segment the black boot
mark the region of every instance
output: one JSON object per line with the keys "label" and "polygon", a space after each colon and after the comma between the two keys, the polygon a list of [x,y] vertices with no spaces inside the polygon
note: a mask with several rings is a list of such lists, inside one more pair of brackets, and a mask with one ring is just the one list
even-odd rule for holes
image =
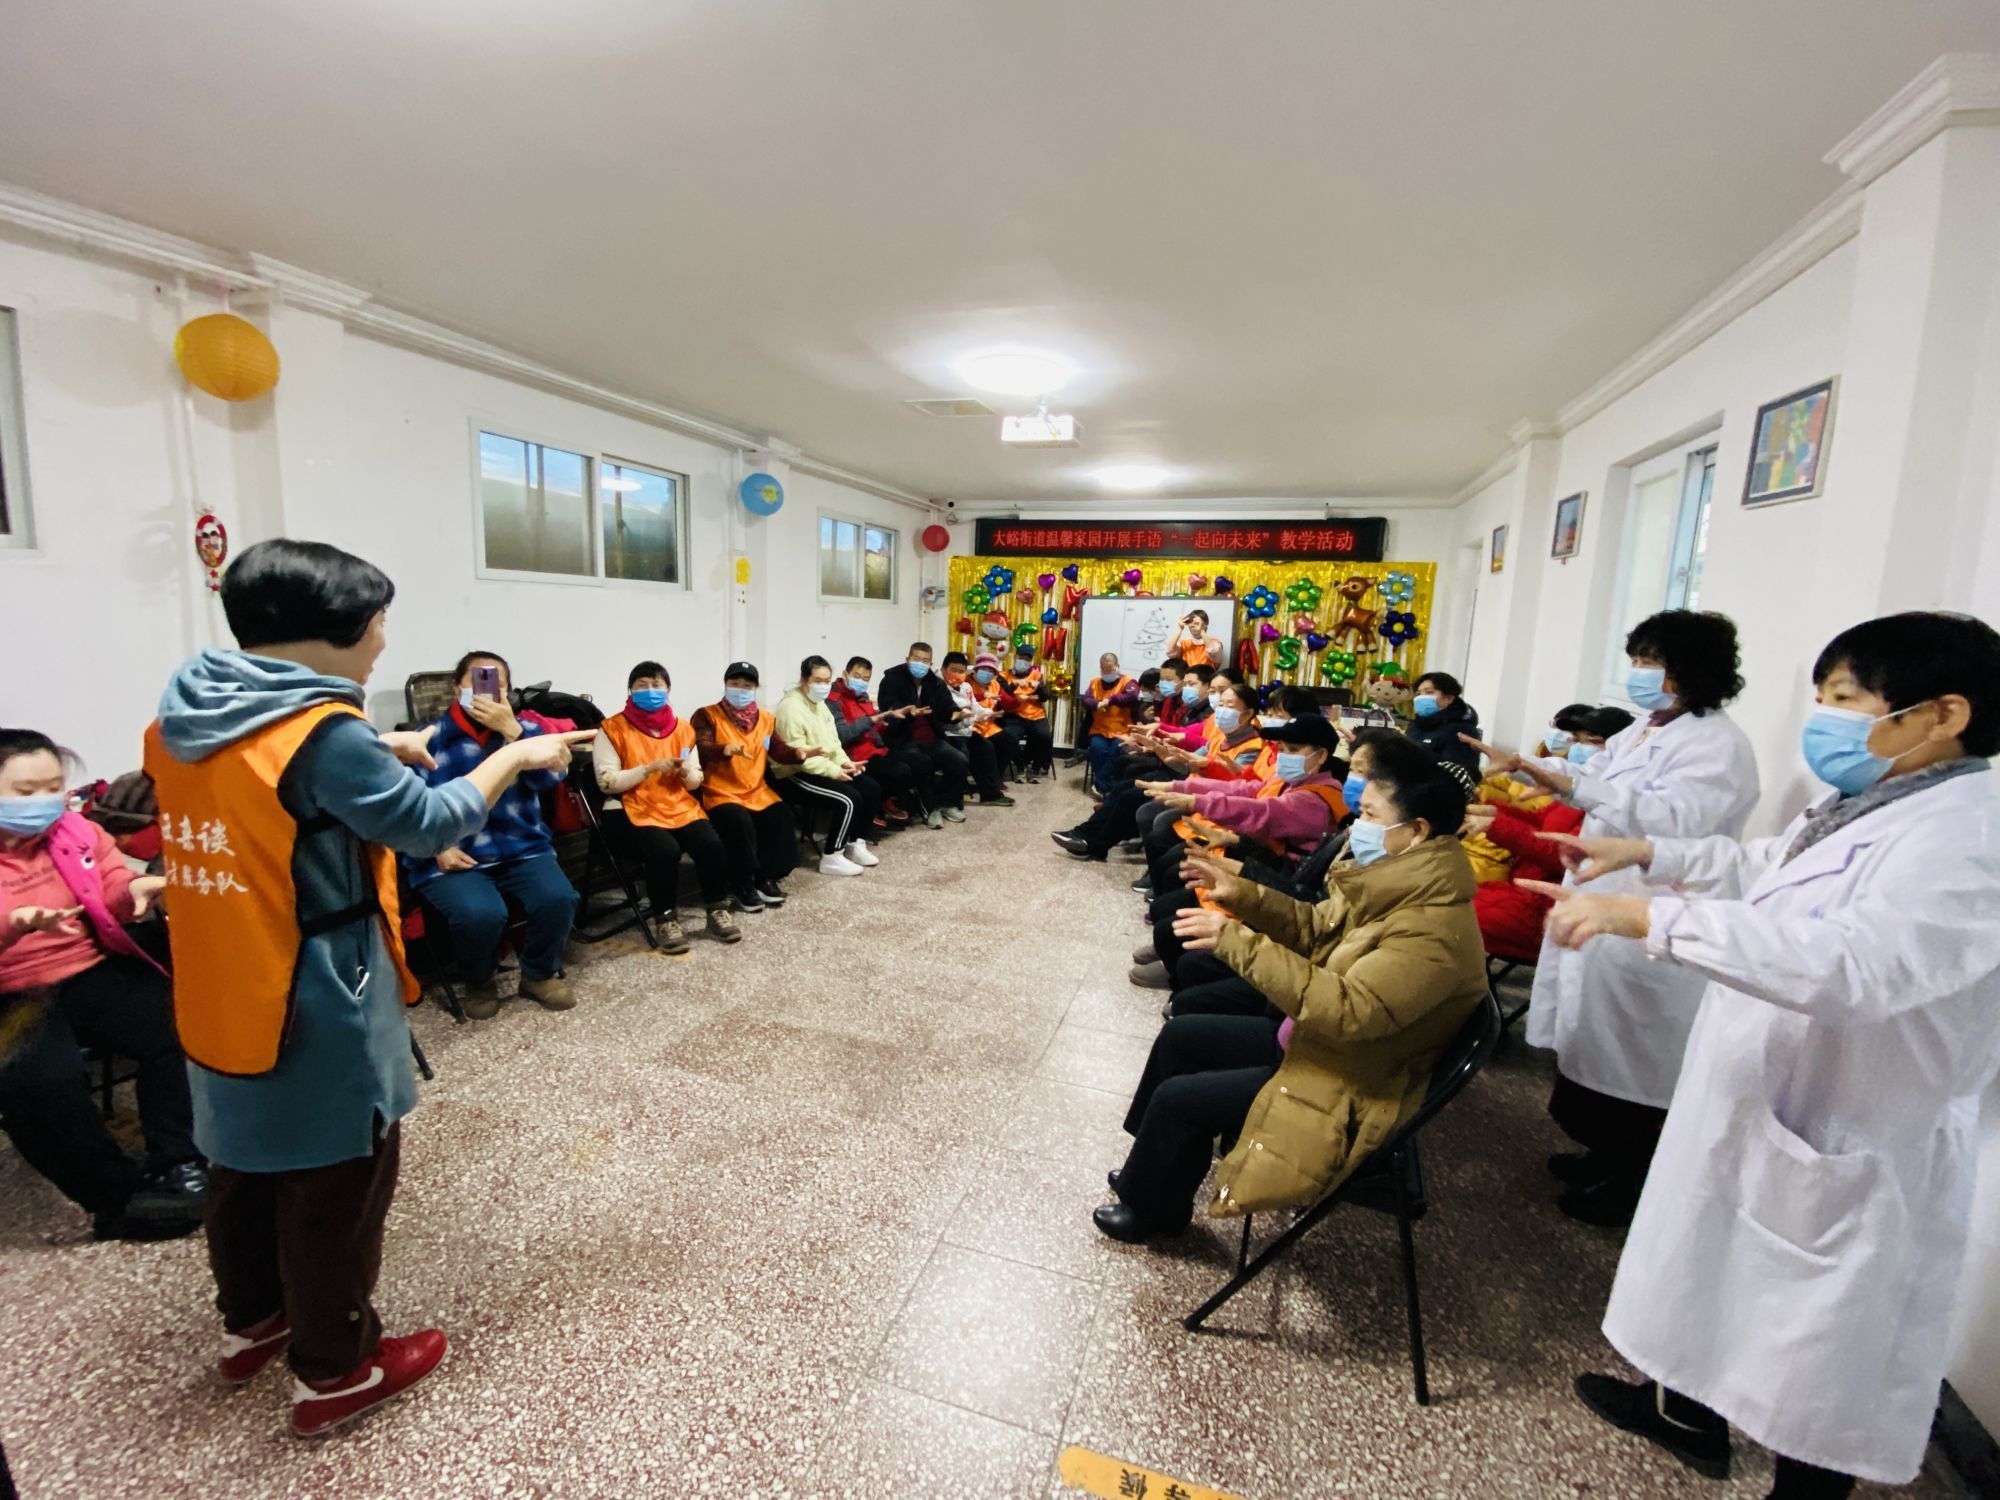
{"label": "black boot", "polygon": [[1616,1168],[1610,1160],[1595,1151],[1555,1153],[1547,1159],[1547,1167],[1551,1174],[1568,1186],[1587,1187],[1598,1184],[1613,1174]]}
{"label": "black boot", "polygon": [[1583,1223],[1609,1228],[1626,1228],[1631,1222],[1644,1186],[1645,1172],[1622,1169],[1594,1184],[1572,1187],[1558,1196],[1557,1206],[1564,1214]]}
{"label": "black boot", "polygon": [[1147,1219],[1124,1202],[1100,1205],[1093,1213],[1093,1221],[1103,1234],[1121,1242],[1136,1244],[1150,1238],[1178,1233],[1187,1228],[1192,1213],[1176,1222],[1160,1222]]}
{"label": "black boot", "polygon": [[1579,1397],[1600,1417],[1623,1430],[1648,1439],[1709,1479],[1726,1480],[1730,1473],[1731,1449],[1727,1423],[1720,1415],[1687,1398],[1665,1390],[1650,1381],[1631,1383],[1596,1373],[1578,1376],[1574,1384]]}
{"label": "black boot", "polygon": [[1858,1481],[1853,1477],[1780,1455],[1776,1459],[1774,1484],[1765,1500],[1849,1500]]}

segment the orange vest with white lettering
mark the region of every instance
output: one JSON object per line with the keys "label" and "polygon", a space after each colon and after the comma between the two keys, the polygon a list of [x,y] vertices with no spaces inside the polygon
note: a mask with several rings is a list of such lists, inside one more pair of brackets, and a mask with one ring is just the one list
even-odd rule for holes
{"label": "orange vest with white lettering", "polygon": [[259,1076],[276,1066],[290,1026],[300,951],[305,939],[369,916],[381,922],[404,1002],[415,1005],[421,992],[404,959],[394,855],[382,845],[356,840],[373,888],[370,900],[301,924],[292,858],[300,834],[339,824],[329,817],[303,825],[283,806],[278,790],[288,767],[317,730],[343,716],[366,717],[350,704],[333,702],[314,705],[240,739],[198,762],[184,763],[168,752],[157,721],[145,731],[144,766],[156,787],[168,888],[165,893],[174,970],[174,1011],[182,1051],[210,1071],[235,1076]]}
{"label": "orange vest with white lettering", "polygon": [[743,746],[742,755],[720,757],[706,772],[700,796],[705,806],[738,805],[755,812],[772,806],[780,799],[766,779],[769,741],[776,727],[771,712],[759,707],[754,723],[747,731],[724,702],[699,710],[712,726],[718,746],[725,750],[732,744]]}
{"label": "orange vest with white lettering", "polygon": [[[706,817],[702,805],[675,772],[655,772],[621,795],[622,810],[634,825],[676,829]],[[677,762],[696,745],[690,722],[681,719],[665,737],[654,738],[630,723],[621,712],[606,719],[600,727],[616,749],[623,767],[630,769],[654,761],[671,759]]]}

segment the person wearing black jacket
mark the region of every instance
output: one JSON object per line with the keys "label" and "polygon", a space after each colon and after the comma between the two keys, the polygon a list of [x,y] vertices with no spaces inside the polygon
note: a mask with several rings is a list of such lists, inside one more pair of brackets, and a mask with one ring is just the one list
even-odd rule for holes
{"label": "person wearing black jacket", "polygon": [[884,713],[913,705],[918,712],[877,724],[882,737],[893,754],[908,748],[929,765],[929,783],[918,788],[919,799],[926,809],[926,826],[936,829],[945,821],[965,822],[963,804],[969,769],[968,755],[945,739],[945,728],[959,713],[949,689],[932,669],[932,647],[918,641],[910,646],[905,662],[885,670],[877,684],[876,701]]}
{"label": "person wearing black jacket", "polygon": [[1463,685],[1454,677],[1444,672],[1430,672],[1420,678],[1412,707],[1415,717],[1408,736],[1444,765],[1456,764],[1477,780],[1479,772],[1478,751],[1460,736],[1480,737],[1476,711],[1462,699]]}

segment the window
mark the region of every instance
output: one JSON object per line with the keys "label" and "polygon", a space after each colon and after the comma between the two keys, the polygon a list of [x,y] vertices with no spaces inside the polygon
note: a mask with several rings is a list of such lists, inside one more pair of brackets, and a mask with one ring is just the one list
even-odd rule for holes
{"label": "window", "polygon": [[820,593],[823,598],[844,598],[889,602],[895,599],[895,565],[898,531],[824,513],[820,517]]}
{"label": "window", "polygon": [[21,398],[21,379],[13,309],[0,308],[0,549],[32,546],[27,500],[24,425]]}
{"label": "window", "polygon": [[683,552],[687,483],[685,476],[484,430],[477,432],[479,535],[479,576],[528,576],[583,582],[608,580],[680,584],[684,579]]}
{"label": "window", "polygon": [[1621,563],[1607,670],[1607,686],[1614,696],[1622,698],[1626,663],[1622,648],[1625,635],[1641,620],[1663,609],[1699,608],[1704,558],[1708,538],[1717,449],[1711,440],[1701,446],[1676,449],[1632,468],[1625,508]]}

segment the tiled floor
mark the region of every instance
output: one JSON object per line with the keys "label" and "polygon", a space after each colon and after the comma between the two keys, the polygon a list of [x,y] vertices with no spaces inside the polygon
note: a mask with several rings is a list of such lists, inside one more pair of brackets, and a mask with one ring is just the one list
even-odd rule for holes
{"label": "tiled floor", "polygon": [[1188,1336],[1177,1320],[1225,1277],[1236,1226],[1202,1226],[1161,1252],[1110,1245],[1089,1224],[1162,998],[1125,984],[1129,949],[1143,938],[1128,867],[1072,864],[1045,837],[1085,807],[1073,781],[1020,789],[1021,806],[886,842],[880,868],[855,881],[798,874],[785,911],[743,918],[747,941],[728,951],[702,938],[685,961],[603,948],[578,954],[579,1009],[561,1017],[511,1003],[495,1021],[459,1028],[429,1007],[414,1022],[439,1076],[410,1122],[380,1301],[392,1329],[438,1323],[453,1342],[441,1375],[343,1437],[307,1446],[285,1435],[283,1378],[228,1392],[209,1375],[215,1327],[199,1240],[155,1248],[89,1244],[84,1220],[0,1148],[0,1432],[25,1496],[544,1496],[1042,1497],[1064,1495],[1055,1459],[1071,1443],[1252,1500],[1326,1496],[1758,1496],[1769,1460],[1753,1452],[1732,1485],[1710,1485],[1584,1415],[1568,1391],[1576,1370],[1609,1365],[1596,1325],[1618,1252],[1615,1239],[1558,1217],[1540,1158],[1557,1143],[1541,1112],[1544,1064],[1515,1047],[1440,1121],[1427,1162],[1438,1209],[1418,1230],[1435,1405],[1411,1402],[1393,1225],[1372,1215],[1339,1216],[1220,1316],[1218,1336]]}

